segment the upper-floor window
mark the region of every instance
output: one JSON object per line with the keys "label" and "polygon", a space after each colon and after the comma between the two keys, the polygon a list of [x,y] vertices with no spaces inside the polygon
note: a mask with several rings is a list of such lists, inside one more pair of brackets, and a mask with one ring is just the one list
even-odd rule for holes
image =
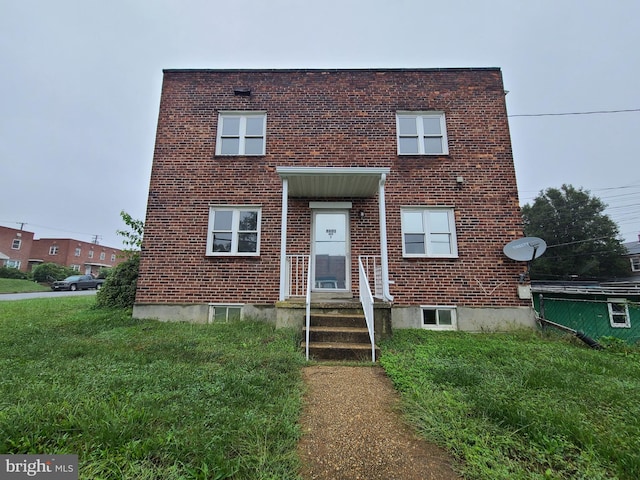
{"label": "upper-floor window", "polygon": [[92,259],[94,255],[94,251],[93,250],[89,250],[88,254],[88,258],[91,259]]}
{"label": "upper-floor window", "polygon": [[440,112],[397,112],[397,131],[398,155],[439,155],[448,154],[448,146],[446,130],[446,125],[444,113]]}
{"label": "upper-floor window", "polygon": [[21,247],[21,239],[14,239],[12,242],[12,249],[19,250]]}
{"label": "upper-floor window", "polygon": [[403,247],[403,256],[408,257],[458,257],[455,227],[455,216],[452,208],[434,207],[406,207],[401,210]]}
{"label": "upper-floor window", "polygon": [[216,146],[216,155],[265,155],[265,149],[266,117],[266,112],[220,112],[218,122],[218,126]]}
{"label": "upper-floor window", "polygon": [[49,251],[49,255],[57,255],[58,253],[59,247],[56,245],[51,245]]}
{"label": "upper-floor window", "polygon": [[623,298],[609,298],[607,303],[611,328],[631,328],[627,301]]}
{"label": "upper-floor window", "polygon": [[259,254],[259,247],[261,208],[254,206],[213,206],[210,208],[207,247],[207,255],[242,255],[255,256]]}
{"label": "upper-floor window", "polygon": [[101,252],[100,255],[100,260],[105,260],[105,256],[106,256],[105,252]]}
{"label": "upper-floor window", "polygon": [[116,254],[111,254],[111,262],[115,262],[116,260]]}
{"label": "upper-floor window", "polygon": [[74,254],[77,258],[78,257],[81,255],[81,247],[76,247],[75,250]]}
{"label": "upper-floor window", "polygon": [[631,263],[631,268],[633,272],[640,272],[640,256],[636,257],[633,257],[630,259]]}

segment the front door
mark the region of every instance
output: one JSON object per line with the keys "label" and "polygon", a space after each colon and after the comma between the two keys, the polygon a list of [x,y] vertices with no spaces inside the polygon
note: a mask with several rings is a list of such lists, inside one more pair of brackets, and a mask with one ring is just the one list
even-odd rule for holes
{"label": "front door", "polygon": [[346,291],[350,289],[349,233],[348,229],[349,221],[348,211],[336,211],[317,210],[313,211],[312,275],[313,281],[312,290],[317,292]]}

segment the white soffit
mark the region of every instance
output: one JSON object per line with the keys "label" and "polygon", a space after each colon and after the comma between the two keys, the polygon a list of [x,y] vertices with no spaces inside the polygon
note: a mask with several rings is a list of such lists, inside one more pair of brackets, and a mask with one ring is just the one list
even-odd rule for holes
{"label": "white soffit", "polygon": [[288,196],[293,197],[371,197],[377,194],[381,176],[389,174],[390,169],[385,167],[370,168],[366,167],[275,167],[281,178],[288,180]]}

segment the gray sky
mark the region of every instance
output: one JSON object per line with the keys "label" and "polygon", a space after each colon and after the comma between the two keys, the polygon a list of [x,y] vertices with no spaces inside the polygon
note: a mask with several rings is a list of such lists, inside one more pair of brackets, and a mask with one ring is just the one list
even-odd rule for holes
{"label": "gray sky", "polygon": [[[561,113],[640,109],[639,0],[483,0],[449,0],[441,3],[422,0],[225,0],[0,0],[0,159],[2,182],[0,189],[0,225],[19,229],[18,221],[39,237],[68,237],[89,241],[98,234],[103,245],[121,247],[116,230],[125,228],[119,214],[121,210],[144,220],[163,68],[359,68],[502,67],[510,115]],[[620,113],[509,118],[521,203],[530,202],[540,190],[569,183],[589,190],[611,206],[607,211],[618,224],[625,241],[636,240],[640,229],[640,111]]]}

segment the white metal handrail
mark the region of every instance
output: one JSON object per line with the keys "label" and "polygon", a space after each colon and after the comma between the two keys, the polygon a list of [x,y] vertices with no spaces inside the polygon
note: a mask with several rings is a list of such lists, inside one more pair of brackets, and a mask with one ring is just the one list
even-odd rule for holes
{"label": "white metal handrail", "polygon": [[300,297],[305,296],[309,280],[310,266],[310,255],[286,255],[286,297]]}
{"label": "white metal handrail", "polygon": [[310,317],[311,295],[311,259],[308,255],[307,274],[306,289],[305,304],[306,326],[306,360],[309,361],[309,352],[310,330]]}
{"label": "white metal handrail", "polygon": [[383,299],[383,294],[381,256],[377,255],[363,255],[358,258],[361,259],[367,278],[371,278],[374,280],[373,297]]}
{"label": "white metal handrail", "polygon": [[370,338],[372,351],[372,362],[376,362],[375,355],[375,343],[374,320],[374,301],[373,297],[363,262],[363,258],[362,255],[359,259],[359,293],[360,301],[362,305]]}

